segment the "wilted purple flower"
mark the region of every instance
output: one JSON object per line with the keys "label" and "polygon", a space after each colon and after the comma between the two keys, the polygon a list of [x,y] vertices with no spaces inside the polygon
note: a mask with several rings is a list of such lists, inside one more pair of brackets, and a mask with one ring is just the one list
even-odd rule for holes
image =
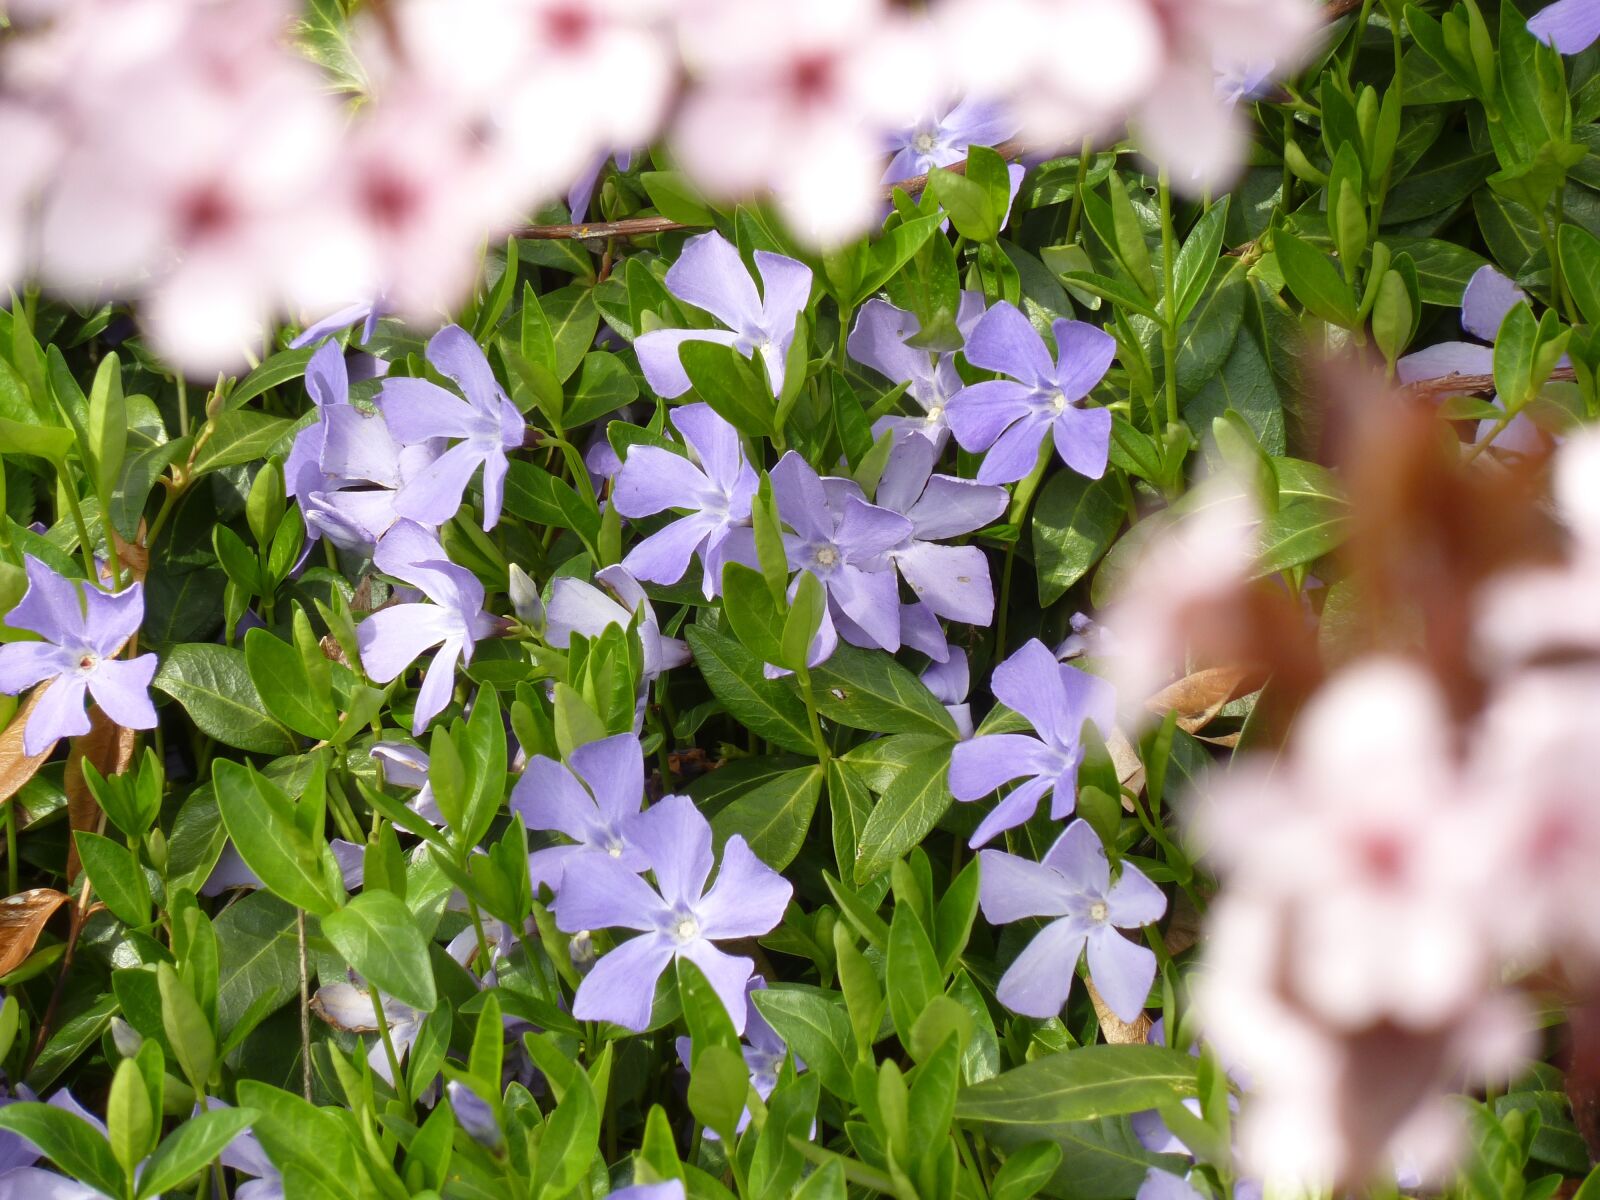
{"label": "wilted purple flower", "polygon": [[634,344],[642,369],[653,391],[670,400],[690,390],[691,384],[678,355],[684,341],[709,341],[731,346],[747,358],[758,353],[775,396],[783,390],[786,358],[799,316],[808,302],[812,280],[811,268],[791,258],[759,250],[753,256],[763,284],[760,296],[736,248],[719,233],[713,231],[690,239],[664,279],[668,291],[678,299],[712,314],[728,329],[660,329],[640,334]]}
{"label": "wilted purple flower", "polygon": [[445,821],[433,796],[429,774],[430,761],[428,753],[419,748],[400,742],[379,742],[372,747],[370,755],[383,764],[385,783],[418,792],[406,807],[436,827],[444,827]]}
{"label": "wilted purple flower", "polygon": [[458,1124],[476,1141],[492,1150],[503,1144],[504,1136],[490,1104],[469,1087],[458,1080],[451,1080],[446,1085],[445,1091]]}
{"label": "wilted purple flower", "polygon": [[[921,331],[917,316],[876,297],[864,303],[848,341],[847,349],[852,359],[879,372],[892,382],[908,384],[907,392],[924,411],[923,417],[884,416],[872,425],[875,438],[886,429],[895,429],[897,438],[918,433],[942,450],[949,434],[947,403],[965,386],[953,362],[959,344],[937,351],[908,344]],[[984,299],[980,292],[963,291],[955,320],[958,332],[964,339],[984,312]]]}
{"label": "wilted purple flower", "polygon": [[[746,987],[746,1024],[741,1052],[750,1073],[750,1085],[764,1102],[776,1088],[779,1074],[788,1051],[787,1045],[759,1011],[752,999],[755,992],[766,989],[767,983],[761,975],[753,975]],[[692,1043],[690,1037],[679,1037],[675,1044],[680,1061],[686,1069],[692,1069]],[[750,1112],[745,1107],[738,1120],[735,1131],[740,1134],[749,1126]],[[707,1128],[704,1135],[711,1140],[719,1140],[719,1134]],[[804,1063],[796,1057],[795,1063],[797,1071],[804,1070]]]}
{"label": "wilted purple flower", "polygon": [[875,494],[878,506],[905,517],[913,528],[906,539],[890,551],[890,558],[921,603],[936,616],[984,627],[992,622],[994,598],[987,557],[979,546],[944,546],[940,541],[970,533],[995,521],[1006,511],[1010,498],[1003,488],[931,472],[939,453],[926,438],[912,438],[899,444],[891,453]]}
{"label": "wilted purple flower", "polygon": [[673,421],[693,455],[689,458],[652,445],[633,445],[615,481],[612,499],[620,515],[631,518],[645,517],[670,509],[690,510],[688,514],[637,543],[621,564],[638,580],[672,585],[682,578],[696,554],[703,563],[702,590],[708,600],[719,592],[723,564],[731,558],[740,561],[753,556],[753,535],[739,530],[747,526],[759,480],[746,458],[736,429],[705,404],[692,404],[674,410]]}
{"label": "wilted purple flower", "polygon": [[573,632],[594,638],[613,625],[626,629],[641,609],[643,613],[638,630],[643,652],[644,679],[648,682],[664,672],[688,661],[689,653],[686,643],[662,635],[652,607],[639,583],[620,565],[613,565],[596,573],[595,579],[605,585],[611,594],[579,579],[563,576],[552,581],[550,602],[547,607],[545,638],[550,646],[560,649],[568,647]]}
{"label": "wilted purple flower", "polygon": [[1108,459],[1112,419],[1109,409],[1085,407],[1083,402],[1104,377],[1116,352],[1115,340],[1101,329],[1079,321],[1057,320],[1052,327],[1058,350],[1053,362],[1042,337],[1017,307],[1000,300],[978,321],[966,341],[965,356],[972,365],[1011,377],[972,384],[951,400],[947,417],[958,442],[968,451],[989,451],[977,475],[979,483],[1007,483],[1022,479],[1034,468],[1042,440],[1050,434],[1063,461],[1077,473],[1093,479],[1103,475]]}
{"label": "wilted purple flower", "polygon": [[580,871],[566,875],[554,909],[558,927],[570,933],[613,926],[641,932],[601,958],[579,986],[571,1013],[580,1020],[607,1020],[638,1032],[648,1027],[657,978],[680,955],[697,964],[722,1000],[737,1031],[745,1030],[744,988],[754,968],[752,959],[721,952],[713,942],[761,936],[777,926],[792,894],[792,886],[757,858],[740,834],[727,840],[715,884],[705,890],[713,862],[711,825],[687,796],[668,796],[645,812],[636,827],[635,842],[643,850],[656,881],[655,889],[617,860],[598,854]]}
{"label": "wilted purple flower", "polygon": [[[1485,265],[1474,272],[1462,296],[1461,323],[1464,330],[1487,345],[1472,341],[1447,341],[1401,356],[1395,367],[1400,382],[1408,384],[1446,379],[1458,375],[1493,376],[1493,344],[1509,311],[1527,299],[1526,293],[1493,266]],[[1541,451],[1545,446],[1539,429],[1525,413],[1519,412],[1496,438],[1496,446],[1525,453]],[[1497,423],[1491,419],[1479,422],[1478,437],[1485,436]],[[1496,394],[1491,402],[1503,409],[1503,400]],[[1570,365],[1570,360],[1564,355],[1558,365]]]}
{"label": "wilted purple flower", "polygon": [[1579,54],[1600,38],[1600,0],[1557,0],[1530,18],[1527,23],[1529,31],[1564,55]]}
{"label": "wilted purple flower", "polygon": [[418,588],[434,603],[401,603],[372,612],[356,629],[363,668],[374,682],[389,683],[429,648],[439,647],[417,697],[412,732],[417,736],[450,700],[457,661],[470,662],[475,642],[493,633],[496,621],[483,610],[484,587],[472,573],[448,561],[437,539],[411,521],[401,521],[384,537],[373,558],[379,570]]}
{"label": "wilted purple flower", "polygon": [[1034,638],[995,668],[990,685],[997,699],[1029,720],[1039,737],[1022,734],[987,734],[959,744],[953,750],[949,777],[952,794],[958,801],[976,801],[1012,779],[1026,778],[985,817],[969,841],[973,848],[984,844],[1000,832],[1021,824],[1032,816],[1040,799],[1053,791],[1051,818],[1062,819],[1074,810],[1077,771],[1085,752],[1080,740],[1083,722],[1092,720],[1102,733],[1110,733],[1115,719],[1115,692],[1107,682],[1057,661],[1044,644]]}
{"label": "wilted purple flower", "polygon": [[890,552],[908,542],[915,530],[908,518],[866,502],[851,480],[821,480],[801,456],[790,450],[771,472],[772,489],[781,515],[794,532],[784,536],[790,569],[810,571],[822,583],[841,634],[852,643],[895,651],[901,645],[899,593]]}
{"label": "wilted purple flower", "polygon": [[946,708],[955,724],[963,741],[973,736],[974,728],[970,705],[967,701],[970,685],[970,669],[966,651],[952,647],[946,660],[931,662],[920,677],[921,681]]}
{"label": "wilted purple flower", "polygon": [[529,829],[559,832],[572,839],[572,844],[547,847],[530,853],[528,863],[534,889],[545,883],[559,894],[564,872],[572,862],[587,863],[594,855],[604,856],[637,873],[646,870],[650,863],[636,841],[644,789],[643,752],[638,738],[631,733],[612,736],[574,748],[569,755],[570,766],[540,754],[533,757],[512,791],[510,805]]}
{"label": "wilted purple flower", "polygon": [[893,183],[927,173],[937,167],[949,167],[966,158],[971,145],[992,147],[1015,136],[1020,124],[1006,106],[993,100],[966,98],[953,106],[947,107],[890,136],[889,144],[894,153],[883,178],[883,183]]}
{"label": "wilted purple flower", "polygon": [[424,524],[439,525],[450,519],[460,506],[467,485],[479,466],[483,466],[484,530],[492,529],[500,519],[509,451],[521,446],[526,435],[526,421],[499,385],[478,343],[461,327],[450,324],[434,335],[427,345],[428,362],[458,385],[466,400],[424,379],[393,378],[386,380],[376,402],[397,442],[415,445],[436,438],[461,439],[414,479],[407,480],[394,504],[399,515]]}
{"label": "wilted purple flower", "polygon": [[147,654],[127,661],[114,657],[141,626],[144,615],[142,585],[136,582],[112,595],[63,577],[32,555],[24,555],[28,591],[4,619],[10,627],[39,634],[43,641],[18,641],[0,645],[0,693],[15,695],[49,680],[29,718],[24,733],[24,753],[38,755],[60,738],[87,733],[91,726],[83,706],[87,693],[116,725],[131,729],[152,729],[158,721],[147,691],[157,666],[156,656]]}
{"label": "wilted purple flower", "polygon": [[[311,999],[311,1009],[323,1020],[338,1030],[361,1034],[378,1032],[371,991],[361,982],[340,980],[320,987]],[[380,993],[380,999],[396,1058],[402,1063],[421,1030],[428,1015]],[[395,1082],[382,1037],[374,1039],[366,1058],[374,1073],[392,1086]]]}
{"label": "wilted purple flower", "polygon": [[1017,1013],[1042,1019],[1056,1016],[1067,999],[1077,961],[1087,946],[1090,975],[1107,1005],[1122,1021],[1133,1022],[1143,1008],[1157,969],[1154,952],[1115,933],[1116,928],[1137,928],[1158,920],[1167,907],[1164,894],[1140,870],[1125,861],[1118,882],[1111,884],[1109,863],[1099,837],[1087,822],[1079,818],[1071,823],[1038,863],[1000,851],[984,850],[980,855],[980,904],[986,919],[996,925],[1034,917],[1056,918],[1042,929],[1005,972],[996,990],[997,999]]}

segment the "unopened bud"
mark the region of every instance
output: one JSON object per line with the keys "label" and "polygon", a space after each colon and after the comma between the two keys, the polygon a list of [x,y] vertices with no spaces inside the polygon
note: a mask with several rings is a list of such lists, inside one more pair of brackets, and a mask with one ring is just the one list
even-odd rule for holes
{"label": "unopened bud", "polygon": [[573,934],[569,944],[569,952],[571,960],[574,966],[581,970],[587,969],[595,960],[596,954],[591,932],[586,929]]}
{"label": "unopened bud", "polygon": [[508,591],[514,611],[520,621],[535,629],[542,629],[545,623],[545,608],[537,586],[531,577],[517,564],[513,563],[509,566],[509,578]]}
{"label": "unopened bud", "polygon": [[497,1150],[503,1143],[503,1135],[490,1104],[470,1088],[458,1081],[452,1080],[447,1085],[446,1090],[449,1101],[458,1123],[474,1140],[488,1149]]}
{"label": "unopened bud", "polygon": [[165,874],[168,860],[168,847],[164,836],[159,828],[152,828],[145,836],[145,852],[151,866],[160,874]]}
{"label": "unopened bud", "polygon": [[131,1058],[139,1052],[144,1040],[141,1034],[121,1017],[112,1017],[110,1028],[112,1039],[119,1053],[126,1058]]}

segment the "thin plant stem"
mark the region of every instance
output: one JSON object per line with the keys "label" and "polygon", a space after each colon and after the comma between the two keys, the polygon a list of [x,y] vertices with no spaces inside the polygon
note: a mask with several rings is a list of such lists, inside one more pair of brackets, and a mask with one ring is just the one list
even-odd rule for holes
{"label": "thin plant stem", "polygon": [[1162,340],[1167,423],[1175,426],[1179,420],[1178,386],[1176,366],[1178,333],[1176,282],[1175,272],[1177,246],[1173,223],[1169,173],[1163,169],[1158,181],[1163,259],[1164,289],[1162,308]]}
{"label": "thin plant stem", "polygon": [[302,1083],[303,1097],[309,1104],[312,1100],[312,1068],[310,1060],[310,1045],[311,1033],[309,1001],[309,971],[305,911],[300,909],[296,912],[300,998],[300,1029],[302,1060]]}
{"label": "thin plant stem", "polygon": [[1021,530],[1054,451],[1051,439],[1047,437],[1041,445],[1038,460],[1029,475],[1019,484],[1006,519],[1018,532],[1018,536],[1007,545],[1002,573],[997,616],[995,657],[997,661],[1004,658],[1007,643],[1009,600],[1016,550],[1021,538]]}
{"label": "thin plant stem", "polygon": [[79,501],[68,474],[64,463],[58,463],[60,490],[65,499],[79,539],[80,551],[88,577],[92,581],[99,579],[94,560],[94,548],[88,532]]}
{"label": "thin plant stem", "polygon": [[17,858],[18,851],[15,797],[5,802],[5,832],[7,863],[7,895],[15,895],[19,889],[19,876]]}
{"label": "thin plant stem", "polygon": [[1075,240],[1083,209],[1083,194],[1086,187],[1090,161],[1093,155],[1093,147],[1092,140],[1087,138],[1083,141],[1080,151],[1078,168],[1073,196],[1069,211],[1068,221],[1064,240],[1069,243]]}
{"label": "thin plant stem", "polygon": [[409,1110],[412,1105],[404,1075],[391,1035],[387,1016],[383,1008],[381,997],[376,988],[369,984],[369,995],[371,999],[380,1036],[392,1074],[395,1089],[399,1096],[403,1107]]}
{"label": "thin plant stem", "polygon": [[816,706],[812,681],[808,670],[801,668],[797,673],[804,701],[806,705],[813,743],[820,764],[826,765],[831,760],[831,753],[821,728]]}

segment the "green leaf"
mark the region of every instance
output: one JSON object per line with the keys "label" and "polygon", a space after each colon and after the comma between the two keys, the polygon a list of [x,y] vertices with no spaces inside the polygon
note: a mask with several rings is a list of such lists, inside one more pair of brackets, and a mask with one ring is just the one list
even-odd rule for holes
{"label": "green leaf", "polygon": [[1253,336],[1244,335],[1237,338],[1222,365],[1183,406],[1183,416],[1193,429],[1203,430],[1216,419],[1231,411],[1244,419],[1256,439],[1268,454],[1282,453],[1286,447],[1286,425],[1283,399],[1268,363]]}
{"label": "green leaf", "polygon": [[713,831],[718,844],[737,834],[744,837],[757,857],[776,870],[782,870],[796,857],[809,829],[823,782],[823,769],[819,764],[789,772],[740,795],[716,813],[712,820]]}
{"label": "green leaf", "polygon": [[1062,1159],[1061,1147],[1052,1142],[1043,1141],[1024,1145],[1008,1155],[990,1185],[990,1200],[1029,1200],[1041,1190],[1055,1172]]}
{"label": "green leaf", "polygon": [[868,883],[921,842],[952,803],[947,778],[951,751],[949,745],[938,745],[912,761],[883,794],[872,811],[860,836],[854,868],[854,879],[858,887]]}
{"label": "green leaf", "polygon": [[355,1154],[356,1139],[349,1137],[344,1123],[332,1113],[318,1108],[294,1094],[249,1078],[238,1082],[238,1103],[258,1113],[252,1129],[272,1162],[283,1172],[297,1171],[327,1187],[333,1195],[354,1200],[361,1181]]}
{"label": "green leaf", "polygon": [[992,241],[998,236],[1005,209],[996,206],[988,190],[977,181],[942,168],[936,168],[929,173],[927,190],[949,216],[958,233],[972,242],[983,243]]}
{"label": "green leaf", "polygon": [[218,759],[213,765],[213,783],[223,821],[238,853],[265,885],[289,903],[323,917],[333,912],[339,903],[329,881],[331,854],[324,843],[314,841],[297,823],[295,807],[288,794],[249,765]]}
{"label": "green leaf", "polygon": [[1385,237],[1384,241],[1396,257],[1403,255],[1410,258],[1416,269],[1421,301],[1426,304],[1454,308],[1459,307],[1467,285],[1477,270],[1488,264],[1488,260],[1469,249],[1453,242],[1429,238]]}
{"label": "green leaf", "polygon": [[163,962],[157,965],[156,973],[160,1003],[162,1028],[178,1062],[192,1087],[204,1087],[216,1062],[217,1047],[213,1031],[203,1008],[188,983],[178,975],[170,964]]}
{"label": "green leaf", "polygon": [[1314,500],[1287,504],[1264,522],[1260,532],[1261,549],[1256,568],[1258,575],[1268,575],[1316,560],[1339,546],[1349,531],[1348,509],[1340,503]]}
{"label": "green leaf", "polygon": [[431,1012],[439,1003],[426,939],[406,904],[388,891],[369,891],[356,896],[345,907],[322,918],[322,932],[351,966],[381,991],[422,1012]]}
{"label": "green leaf", "polygon": [[268,890],[255,890],[229,905],[213,920],[219,948],[218,975],[218,1026],[225,1039],[246,1014],[268,1015],[289,1001],[298,990],[298,946],[295,909]]}
{"label": "green leaf", "polygon": [[240,465],[264,458],[295,431],[298,422],[291,419],[278,418],[251,411],[223,411],[207,423],[195,455],[192,478],[227,467]]}
{"label": "green leaf", "polygon": [[706,227],[715,224],[715,214],[706,199],[681,172],[645,171],[640,174],[639,179],[652,203],[660,214],[668,219],[690,227]]}
{"label": "green leaf", "polygon": [[554,372],[558,382],[566,382],[591,350],[599,323],[599,317],[592,288],[583,284],[575,283],[540,296],[541,308],[549,324],[555,356]]}
{"label": "green leaf", "polygon": [[31,1143],[60,1168],[81,1181],[111,1196],[124,1194],[124,1175],[106,1139],[84,1120],[76,1115],[47,1104],[31,1102],[17,1102],[0,1109],[0,1129],[14,1133]]}
{"label": "green leaf", "polygon": [[[600,1128],[600,1113],[594,1087],[587,1073],[574,1068],[554,1111],[546,1119],[533,1172],[533,1196],[554,1200],[569,1193],[588,1172],[597,1151]],[[609,1068],[609,1045],[597,1065]]]}
{"label": "green leaf", "polygon": [[717,1043],[696,1052],[690,1075],[686,1098],[691,1112],[700,1122],[716,1132],[726,1142],[731,1143],[741,1114],[745,1111],[750,1082],[750,1070],[739,1051]]}
{"label": "green leaf", "polygon": [[270,390],[304,376],[310,360],[318,347],[308,347],[298,349],[288,349],[274,353],[248,374],[228,395],[226,404],[229,409],[242,408],[246,403]]}
{"label": "green leaf", "polygon": [[1515,413],[1528,399],[1533,375],[1535,353],[1539,339],[1539,328],[1527,301],[1516,303],[1507,313],[1496,338],[1493,357],[1493,371],[1496,390],[1509,411]]}
{"label": "green leaf", "polygon": [[270,714],[300,734],[321,740],[330,740],[338,730],[338,716],[331,693],[314,687],[303,658],[297,650],[264,628],[252,628],[244,636],[244,655],[249,675],[264,706]]}
{"label": "green leaf", "polygon": [[936,733],[953,740],[959,735],[951,716],[920,680],[886,653],[840,644],[834,655],[811,672],[818,710],[831,719],[846,726],[878,733]]}
{"label": "green leaf", "polygon": [[243,651],[222,645],[194,643],[174,646],[165,655],[153,680],[153,687],[177,700],[203,734],[238,749],[275,755],[291,754],[297,747],[291,732],[268,715],[251,679]]}
{"label": "green leaf", "polygon": [[142,928],[149,924],[151,897],[144,871],[134,854],[125,846],[108,838],[80,829],[74,835],[80,858],[97,895],[118,919],[133,928]]}
{"label": "green leaf", "polygon": [[785,614],[780,612],[764,576],[758,571],[738,562],[730,562],[724,565],[722,584],[724,618],[746,650],[760,662],[787,666],[783,643]]}
{"label": "green leaf", "polygon": [[830,1092],[847,1101],[853,1100],[852,1069],[857,1052],[848,1014],[838,994],[802,985],[776,985],[751,993],[753,1004],[797,1057],[804,1062]]}
{"label": "green leaf", "polygon": [[942,979],[934,950],[920,919],[910,905],[896,902],[891,920],[887,956],[886,988],[890,1013],[896,1031],[904,1044],[909,1044],[911,1031],[927,1004],[942,992]]}
{"label": "green leaf", "polygon": [[758,439],[772,433],[775,407],[765,375],[733,347],[701,340],[683,342],[679,350],[680,360],[695,392],[721,416],[743,433]]}
{"label": "green leaf", "polygon": [[585,356],[575,392],[566,408],[564,423],[567,427],[575,427],[600,418],[638,399],[639,389],[634,377],[615,354],[604,351],[594,351]]}
{"label": "green leaf", "polygon": [[1032,536],[1040,606],[1047,607],[1083,578],[1109,547],[1123,521],[1126,511],[1123,491],[1114,472],[1093,481],[1070,470],[1056,471],[1037,498],[1032,519]]}
{"label": "green leaf", "polygon": [[162,1143],[146,1164],[140,1176],[138,1196],[143,1200],[175,1188],[209,1165],[233,1139],[250,1127],[258,1114],[250,1108],[226,1108],[206,1111],[186,1120]]}
{"label": "green leaf", "polygon": [[783,748],[810,756],[814,751],[806,709],[793,688],[778,680],[765,679],[760,662],[734,639],[697,623],[686,628],[685,635],[705,682],[730,715],[759,736]]}
{"label": "green leaf", "polygon": [[1306,309],[1329,324],[1351,329],[1356,323],[1355,304],[1349,287],[1331,259],[1285,229],[1280,228],[1274,235],[1274,244],[1280,268],[1291,292]]}
{"label": "green leaf", "polygon": [[966,1125],[992,1131],[1035,1132],[1029,1141],[1048,1134],[1041,1132],[1059,1124],[1133,1113],[1197,1095],[1197,1061],[1180,1051],[1153,1045],[1094,1045],[1042,1057],[963,1090],[957,1101],[956,1118]]}
{"label": "green leaf", "polygon": [[1591,232],[1573,224],[1564,224],[1559,231],[1559,254],[1564,276],[1572,296],[1585,321],[1592,325],[1600,325],[1600,240]]}
{"label": "green leaf", "polygon": [[109,497],[119,477],[126,452],[129,429],[127,407],[123,392],[120,359],[113,352],[102,359],[91,388],[88,411],[89,453],[94,465],[97,496]]}
{"label": "green leaf", "polygon": [[63,428],[39,425],[29,425],[0,416],[0,443],[4,444],[8,453],[18,453],[36,456],[54,462],[62,462],[77,444],[73,431]]}
{"label": "green leaf", "polygon": [[1186,319],[1194,309],[1217,267],[1230,203],[1230,197],[1225,197],[1209,207],[1190,232],[1179,252],[1175,264],[1175,281],[1177,289],[1177,317],[1179,321]]}

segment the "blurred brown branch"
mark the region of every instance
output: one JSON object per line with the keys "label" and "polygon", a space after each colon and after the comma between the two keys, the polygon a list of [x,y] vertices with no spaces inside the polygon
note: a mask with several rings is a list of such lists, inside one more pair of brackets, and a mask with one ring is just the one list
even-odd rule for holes
{"label": "blurred brown branch", "polygon": [[[598,239],[602,238],[647,236],[694,227],[659,216],[628,218],[616,221],[573,224],[535,225],[518,230],[516,236],[536,240]],[[929,177],[925,173],[882,188],[882,197],[886,202],[891,201],[895,190],[905,191],[908,195],[917,195],[927,187]],[[1016,141],[1006,141],[994,147],[995,152],[1008,161],[1020,157],[1024,151],[1023,145]],[[963,160],[948,168],[953,174],[964,174],[968,164]]]}
{"label": "blurred brown branch", "polygon": [[[1405,395],[1419,399],[1440,400],[1450,396],[1463,395],[1472,396],[1493,394],[1496,389],[1492,375],[1451,375],[1444,378],[1420,381],[1406,386],[1402,390]],[[1550,377],[1551,382],[1572,382],[1576,377],[1574,369],[1569,367],[1555,368]]]}

